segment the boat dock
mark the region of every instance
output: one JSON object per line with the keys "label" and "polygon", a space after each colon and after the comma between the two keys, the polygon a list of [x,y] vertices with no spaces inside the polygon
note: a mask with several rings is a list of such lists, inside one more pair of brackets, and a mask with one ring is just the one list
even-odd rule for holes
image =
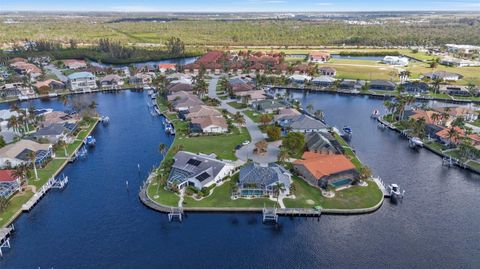
{"label": "boat dock", "polygon": [[22,205],[22,211],[29,212],[43,197],[50,189],[62,189],[65,187],[68,182],[68,177],[64,177],[61,179],[56,179],[52,177],[48,180],[46,184],[43,185],[41,189],[34,194],[26,203]]}
{"label": "boat dock", "polygon": [[372,180],[377,184],[379,188],[382,192],[384,197],[388,198],[390,197],[390,193],[387,189],[384,183],[381,178],[377,177],[373,177]]}
{"label": "boat dock", "polygon": [[12,226],[5,228],[1,228],[0,231],[0,257],[4,256],[3,255],[3,253],[2,249],[5,248],[10,248],[10,237],[14,230],[14,226],[12,224]]}

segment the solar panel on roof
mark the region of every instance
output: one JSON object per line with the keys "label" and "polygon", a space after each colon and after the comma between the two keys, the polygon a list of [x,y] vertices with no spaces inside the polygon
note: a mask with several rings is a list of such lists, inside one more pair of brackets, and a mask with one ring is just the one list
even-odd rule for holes
{"label": "solar panel on roof", "polygon": [[206,172],[203,172],[203,173],[197,176],[196,179],[200,180],[198,181],[203,181],[211,176]]}
{"label": "solar panel on roof", "polygon": [[201,161],[194,159],[189,159],[187,163],[188,164],[195,166],[197,166],[201,164]]}

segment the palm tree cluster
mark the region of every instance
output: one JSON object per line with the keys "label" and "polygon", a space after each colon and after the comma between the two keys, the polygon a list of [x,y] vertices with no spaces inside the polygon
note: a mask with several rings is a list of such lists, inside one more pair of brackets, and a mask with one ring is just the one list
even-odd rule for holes
{"label": "palm tree cluster", "polygon": [[386,107],[388,113],[393,115],[394,117],[393,118],[397,120],[403,120],[405,111],[408,106],[413,104],[416,102],[416,98],[414,96],[410,95],[406,95],[404,96],[399,96],[397,97],[395,102],[388,100],[384,102],[384,106]]}
{"label": "palm tree cluster", "polygon": [[12,128],[16,132],[23,133],[30,132],[29,124],[36,124],[43,119],[41,116],[35,116],[35,109],[32,105],[27,109],[20,108],[16,103],[12,104],[10,110],[13,112],[17,112],[18,116],[12,115],[7,123],[8,128]]}

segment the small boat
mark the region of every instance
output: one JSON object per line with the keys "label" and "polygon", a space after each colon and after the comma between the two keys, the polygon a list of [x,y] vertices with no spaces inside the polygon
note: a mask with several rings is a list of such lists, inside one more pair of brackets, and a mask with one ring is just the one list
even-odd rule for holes
{"label": "small boat", "polygon": [[89,146],[94,146],[96,143],[96,139],[92,136],[90,135],[89,137],[88,135],[85,141],[85,144]]}
{"label": "small boat", "polygon": [[402,201],[405,191],[404,189],[402,193],[400,190],[400,187],[396,184],[392,184],[388,186],[389,193],[392,200],[392,201],[396,202],[397,201]]}
{"label": "small boat", "polygon": [[148,90],[146,91],[153,89],[149,86],[145,85],[144,87],[143,85],[143,90]]}
{"label": "small boat", "polygon": [[352,135],[352,133],[353,133],[351,128],[348,126],[344,126],[342,129],[343,133],[342,137],[344,137],[346,139],[351,139]]}
{"label": "small boat", "polygon": [[59,95],[56,93],[48,93],[48,96],[51,97],[56,97]]}
{"label": "small boat", "polygon": [[374,110],[371,115],[372,120],[373,119],[377,119],[380,115],[380,113],[378,109],[374,109]]}
{"label": "small boat", "polygon": [[419,147],[423,147],[423,142],[420,138],[416,137],[413,137],[409,139],[409,146],[410,148],[414,148],[414,149]]}
{"label": "small boat", "polygon": [[102,118],[101,116],[101,121],[103,125],[108,125],[110,120],[111,119],[107,116],[103,116]]}

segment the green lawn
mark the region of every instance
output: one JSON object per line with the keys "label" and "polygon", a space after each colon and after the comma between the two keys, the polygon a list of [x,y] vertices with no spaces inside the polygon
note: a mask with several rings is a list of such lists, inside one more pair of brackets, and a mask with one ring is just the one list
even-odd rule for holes
{"label": "green lawn", "polygon": [[425,143],[425,146],[439,153],[442,153],[443,149],[444,151],[444,147],[441,143],[435,142],[427,142],[429,143]]}
{"label": "green lawn", "polygon": [[247,105],[243,103],[239,103],[234,101],[232,102],[231,102],[226,103],[234,108],[238,109],[242,109],[247,108]]}
{"label": "green lawn", "polygon": [[[149,184],[148,189],[148,196],[155,201],[163,205],[168,206],[174,206],[174,207],[178,206],[179,196],[175,193],[167,190],[162,186],[158,187],[158,185]],[[157,194],[159,197],[155,199],[155,197]]]}
{"label": "green lawn", "polygon": [[11,198],[9,203],[7,207],[0,215],[0,227],[5,227],[11,218],[19,211],[23,204],[27,202],[33,195],[32,191],[28,191],[23,194],[16,194],[18,195],[12,198]]}
{"label": "green lawn", "polygon": [[266,114],[270,115],[272,118],[272,120],[274,115],[270,113],[262,113],[249,109],[242,112],[253,121],[256,123],[259,123],[261,115]]}
{"label": "green lawn", "polygon": [[335,132],[334,135],[337,141],[341,144],[345,151],[345,154],[351,161],[355,166],[358,170],[359,169],[363,166],[359,159],[358,159],[356,155],[345,140],[337,134]]}
{"label": "green lawn", "polygon": [[310,208],[319,205],[326,209],[348,209],[367,208],[375,206],[382,198],[383,194],[378,187],[373,181],[368,181],[368,187],[353,186],[347,189],[336,191],[334,198],[324,198],[321,194],[320,190],[310,185],[303,180],[295,176],[293,179],[295,186],[295,199],[284,199],[285,206],[289,208]]}
{"label": "green lawn", "polygon": [[226,182],[222,185],[215,188],[211,196],[209,196],[199,201],[197,201],[190,197],[186,197],[184,201],[184,207],[236,207],[257,208],[261,208],[265,206],[269,207],[273,207],[277,203],[266,198],[246,199],[238,199],[234,200],[230,199],[232,190],[235,185],[236,179],[238,179],[238,174],[235,174],[232,179]]}
{"label": "green lawn", "polygon": [[230,160],[236,160],[235,151],[235,147],[243,142],[243,141],[251,139],[247,129],[243,128],[239,129],[235,128],[231,134],[227,134],[215,136],[185,137],[176,137],[174,144],[182,145],[184,150],[196,153],[203,153],[207,154],[214,153],[220,158]]}

